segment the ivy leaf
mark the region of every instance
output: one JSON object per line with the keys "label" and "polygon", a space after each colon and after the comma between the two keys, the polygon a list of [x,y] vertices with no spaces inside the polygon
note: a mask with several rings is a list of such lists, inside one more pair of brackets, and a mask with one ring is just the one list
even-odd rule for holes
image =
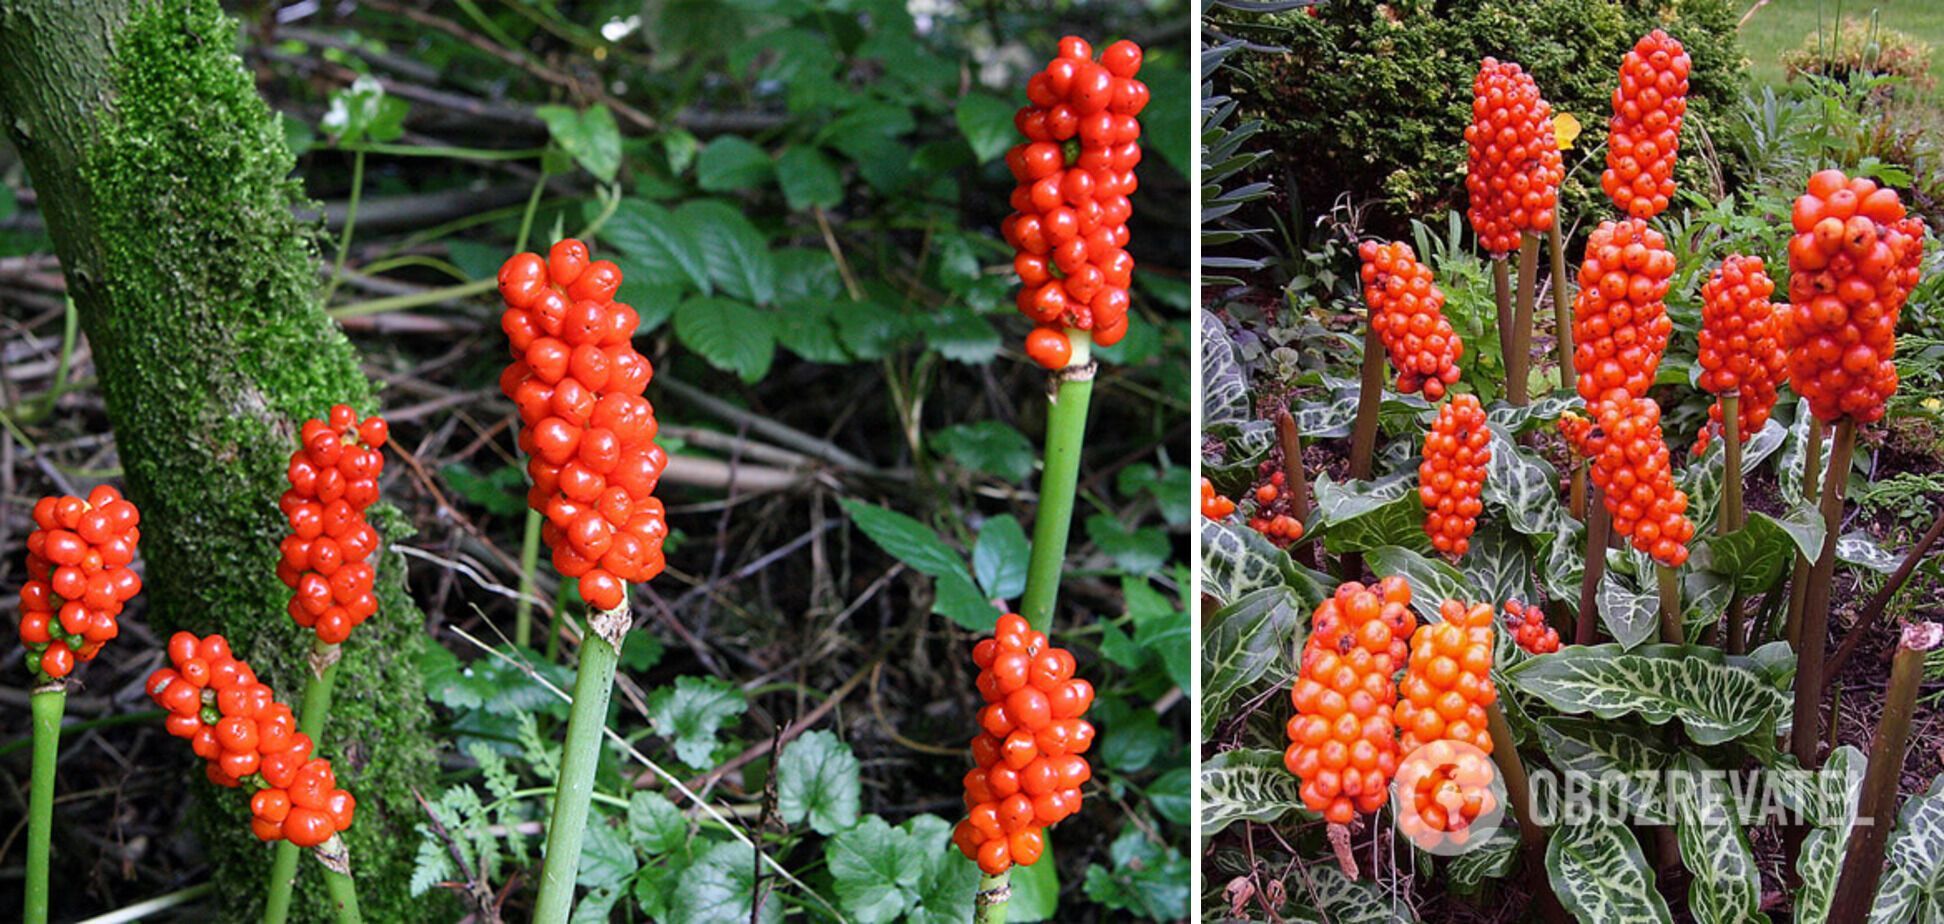
{"label": "ivy leaf", "polygon": [[844,190],[841,176],[829,157],[815,147],[806,145],[791,145],[782,151],[776,165],[776,172],[786,200],[792,210],[803,211],[813,207],[834,208],[843,201]]}
{"label": "ivy leaf", "polygon": [[778,762],[778,811],[784,822],[794,824],[807,820],[811,828],[821,834],[830,835],[856,824],[860,798],[859,762],[849,747],[829,731],[807,732],[785,747]]}
{"label": "ivy leaf", "polygon": [[1126,912],[1154,920],[1185,919],[1189,913],[1189,872],[1187,860],[1176,847],[1157,845],[1132,823],[1125,824],[1110,848],[1111,867],[1096,863],[1088,865],[1084,886],[1086,895],[1110,910]]}
{"label": "ivy leaf", "polygon": [[864,924],[880,924],[899,920],[918,898],[917,889],[927,865],[913,860],[924,855],[916,851],[908,834],[891,826],[878,816],[870,815],[856,826],[839,834],[825,844],[825,856],[831,872],[837,897],[850,918]]}
{"label": "ivy leaf", "polygon": [[[668,924],[714,924],[725,921],[750,921],[753,901],[757,892],[754,871],[757,860],[751,847],[740,841],[727,840],[716,842],[696,859],[678,879],[669,909]],[[760,911],[755,919],[760,924],[776,924],[783,920],[785,900],[765,886]]]}
{"label": "ivy leaf", "polygon": [[960,99],[954,111],[958,127],[981,164],[989,162],[1003,154],[1013,144],[1015,136],[1014,117],[1017,107],[1005,100],[987,93],[973,92]]}
{"label": "ivy leaf", "polygon": [[768,153],[738,135],[723,135],[715,139],[702,149],[696,163],[697,184],[704,190],[714,192],[740,190],[755,187],[772,176],[774,168]]}
{"label": "ivy leaf", "polygon": [[951,548],[929,527],[904,514],[854,499],[845,499],[839,504],[851,518],[852,522],[888,554],[919,572],[937,578],[953,575],[970,581],[971,576],[959,554]]}
{"label": "ivy leaf", "polygon": [[1013,483],[1024,482],[1032,473],[1035,452],[1029,440],[1015,428],[1001,421],[986,420],[952,426],[932,433],[931,440],[933,445],[960,464]]}
{"label": "ivy leaf", "polygon": [[[923,814],[908,820],[898,829],[909,837],[913,853],[905,858],[906,864],[922,866],[923,873],[917,885],[917,893],[906,919],[909,924],[967,924],[975,890],[980,876],[978,868],[951,847],[952,824],[934,815]],[[1032,881],[1033,876],[1015,869],[1015,901],[1022,901],[1022,893],[1016,889],[1021,883]],[[1044,861],[1024,870],[1042,866],[1051,870],[1056,864]],[[1032,896],[1026,895],[1020,909],[1025,910]],[[1057,872],[1054,872],[1054,895],[1057,899]]]}
{"label": "ivy leaf", "polygon": [[986,599],[1011,599],[1023,593],[1030,556],[1030,544],[1019,521],[1009,513],[987,519],[981,528],[973,550],[973,570]]}
{"label": "ivy leaf", "polygon": [[1204,836],[1211,835],[1238,821],[1273,823],[1291,813],[1306,814],[1300,795],[1300,780],[1288,772],[1282,751],[1270,749],[1244,749],[1221,752],[1203,763],[1201,770],[1200,817]]}
{"label": "ivy leaf", "polygon": [[582,113],[564,106],[548,105],[537,107],[535,113],[547,124],[551,138],[592,175],[604,182],[612,182],[620,166],[622,154],[620,132],[612,114],[605,104],[597,104]]}
{"label": "ivy leaf", "polygon": [[981,365],[991,362],[998,354],[1001,343],[999,334],[988,321],[969,311],[955,310],[938,313],[932,320],[927,337],[931,347],[948,360],[968,365]]}
{"label": "ivy leaf", "polygon": [[688,838],[688,826],[677,807],[662,793],[646,790],[637,790],[630,796],[628,814],[630,842],[638,849],[651,856],[673,852],[684,845]]}
{"label": "ivy leaf", "polygon": [[653,692],[648,698],[649,718],[656,733],[672,742],[677,756],[687,765],[699,768],[706,767],[717,744],[716,735],[725,721],[741,715],[747,707],[743,691],[734,685],[714,677],[682,676],[670,687],[664,687]]}
{"label": "ivy leaf", "polygon": [[675,310],[675,332],[682,342],[715,368],[734,374],[749,384],[760,381],[768,372],[774,358],[775,340],[767,315],[742,303],[720,298],[701,297],[688,300]]}

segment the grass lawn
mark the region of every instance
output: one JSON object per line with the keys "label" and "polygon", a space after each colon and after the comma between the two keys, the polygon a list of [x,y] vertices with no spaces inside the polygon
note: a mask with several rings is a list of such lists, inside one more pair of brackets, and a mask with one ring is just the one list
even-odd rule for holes
{"label": "grass lawn", "polygon": [[[1782,53],[1800,46],[1818,28],[1819,18],[1823,29],[1831,29],[1839,11],[1847,18],[1866,18],[1875,10],[1883,27],[1904,32],[1931,45],[1931,75],[1944,87],[1944,0],[1769,0],[1740,29],[1741,42],[1750,59],[1755,81],[1781,86],[1786,76],[1780,61]],[[1742,10],[1758,5],[1756,0],[1743,0]]]}

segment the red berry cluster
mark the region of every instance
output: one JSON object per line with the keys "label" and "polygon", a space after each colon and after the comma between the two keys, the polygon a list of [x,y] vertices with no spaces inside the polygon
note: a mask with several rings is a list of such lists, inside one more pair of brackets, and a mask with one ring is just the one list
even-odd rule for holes
{"label": "red berry cluster", "polygon": [[1470,155],[1466,183],[1470,201],[1469,219],[1483,247],[1496,255],[1519,249],[1521,233],[1542,234],[1554,228],[1558,188],[1565,174],[1550,106],[1541,96],[1535,81],[1518,64],[1485,58],[1473,84],[1472,121],[1465,133]]}
{"label": "red berry cluster", "polygon": [[1513,640],[1522,650],[1535,655],[1560,651],[1561,641],[1557,632],[1547,621],[1539,607],[1523,605],[1520,601],[1514,600],[1506,602],[1504,610],[1505,618],[1512,631]]}
{"label": "red berry cluster", "polygon": [[1007,614],[999,619],[994,636],[975,644],[972,657],[979,670],[976,685],[986,704],[978,718],[983,731],[970,745],[976,766],[964,776],[964,799],[969,815],[956,826],[953,842],[988,875],[998,875],[1014,864],[1033,865],[1044,850],[1043,829],[1077,812],[1081,803],[1081,788],[1092,776],[1084,756],[1094,737],[1094,727],[1081,717],[1093,702],[1094,690],[1088,681],[1073,676],[1077,662],[1067,650],[1052,646],[1019,615]]}
{"label": "red berry cluster", "polygon": [[[1774,288],[1761,258],[1732,254],[1712,273],[1703,287],[1702,325],[1698,339],[1699,385],[1714,395],[1738,394],[1738,429],[1744,441],[1764,427],[1777,398],[1778,387],[1787,376],[1786,357],[1780,346],[1776,307],[1769,301]],[[1700,429],[1693,451],[1698,456],[1723,425],[1723,407],[1719,400],[1709,408],[1710,421]]]}
{"label": "red berry cluster", "polygon": [[1591,233],[1578,276],[1580,287],[1574,306],[1575,365],[1578,392],[1591,408],[1609,397],[1641,397],[1651,388],[1672,331],[1664,301],[1676,263],[1663,235],[1638,218],[1603,222]]}
{"label": "red berry cluster", "polygon": [[1335,824],[1348,824],[1356,814],[1374,812],[1385,803],[1399,756],[1393,710],[1397,700],[1396,672],[1405,665],[1416,620],[1410,609],[1411,592],[1403,578],[1390,576],[1374,587],[1347,581],[1315,610],[1291,696],[1296,711],[1285,727],[1291,743],[1285,753],[1285,767],[1302,780],[1300,794],[1305,806]]}
{"label": "red berry cluster", "polygon": [[1791,218],[1795,233],[1789,245],[1789,306],[1782,312],[1781,339],[1787,351],[1789,378],[1819,420],[1831,422],[1846,418],[1867,424],[1880,418],[1899,381],[1894,361],[1897,322],[1904,302],[1917,282],[1922,225],[1908,220],[1897,193],[1864,177],[1850,178],[1837,170],[1825,170],[1811,176],[1806,194],[1796,200]]}
{"label": "red berry cluster", "polygon": [[1616,396],[1595,406],[1599,415],[1591,475],[1616,533],[1630,538],[1634,546],[1666,566],[1677,567],[1688,558],[1687,542],[1694,536],[1694,525],[1685,515],[1689,498],[1675,486],[1669,451],[1663,437],[1660,408],[1652,399]]}
{"label": "red berry cluster", "polygon": [[1420,747],[1441,740],[1463,742],[1489,754],[1493,748],[1486,709],[1498,700],[1491,674],[1494,656],[1494,609],[1488,604],[1467,605],[1448,598],[1440,604],[1440,622],[1419,627],[1412,636],[1407,671],[1399,686],[1402,695],[1394,710],[1401,733],[1401,748],[1406,755]]}
{"label": "red berry cluster", "polygon": [[1475,395],[1459,393],[1441,407],[1426,437],[1419,472],[1421,501],[1427,512],[1423,527],[1435,549],[1455,559],[1466,554],[1482,505],[1480,498],[1491,454],[1489,433],[1485,411]]}
{"label": "red berry cluster", "polygon": [[1362,287],[1369,310],[1371,328],[1385,346],[1397,375],[1396,390],[1405,393],[1421,391],[1428,400],[1436,401],[1445,395],[1447,386],[1459,380],[1460,372],[1457,362],[1463,355],[1463,343],[1441,312],[1446,298],[1434,283],[1430,267],[1418,261],[1409,245],[1402,242],[1383,244],[1368,240],[1359,245]]}
{"label": "red berry cluster", "polygon": [[1201,481],[1201,511],[1204,518],[1211,520],[1222,520],[1235,512],[1236,506],[1234,501],[1219,494],[1210,480],[1204,477]]}
{"label": "red berry cluster", "polygon": [[368,560],[378,547],[379,535],[365,520],[365,512],[379,497],[378,479],[383,469],[382,448],[389,434],[385,421],[375,415],[360,421],[351,407],[341,404],[331,407],[327,420],[309,420],[300,429],[301,446],[293,453],[286,473],[290,486],[279,503],[292,532],[280,543],[279,579],[294,591],[287,610],[299,626],[314,629],[320,642],[342,644],[353,630],[377,611],[374,589],[375,568]]}
{"label": "red berry cluster", "polygon": [[351,825],[356,800],[336,785],[330,762],[311,756],[314,742],[300,730],[289,706],[277,702],[270,687],[260,682],[248,664],[234,657],[225,639],[218,634],[201,638],[179,631],[168,642],[171,666],[154,671],[145,685],[152,700],[169,713],[164,726],[171,735],[189,740],[195,753],[206,760],[205,773],[212,782],[234,789],[247,780],[255,790],[252,800],[252,831],[265,842],[286,839],[301,847],[315,847]]}
{"label": "red berry cluster", "polygon": [[1014,124],[1026,140],[1010,149],[1005,160],[1017,184],[1010,201],[1013,212],[1001,223],[1002,234],[1016,252],[1014,267],[1022,283],[1016,305],[1038,327],[1028,341],[1028,355],[1046,369],[1064,368],[1072,355],[1064,328],[1091,330],[1094,342],[1108,347],[1120,341],[1127,329],[1133,259],[1126,251],[1136,165],[1141,161],[1139,114],[1149,101],[1149,88],[1135,77],[1142,63],[1142,49],[1126,39],[1107,47],[1095,62],[1090,44],[1071,35],[1059,41],[1059,54],[1027,82],[1028,105],[1017,112]]}
{"label": "red berry cluster", "polygon": [[[1268,479],[1254,488],[1256,507],[1248,520],[1248,525],[1276,545],[1286,548],[1304,535],[1304,524],[1290,512],[1294,509],[1286,489],[1286,473],[1278,466],[1266,475]],[[1273,465],[1274,459],[1263,462],[1264,468]]]}
{"label": "red berry cluster", "polygon": [[1652,218],[1667,208],[1675,190],[1674,169],[1687,96],[1690,59],[1678,41],[1657,29],[1642,38],[1624,57],[1612,101],[1606,168],[1602,176],[1602,188],[1621,210],[1634,218]]}
{"label": "red berry cluster", "polygon": [[582,598],[601,611],[619,607],[625,599],[625,583],[648,581],[664,569],[665,508],[652,494],[668,458],[655,441],[658,427],[650,403],[641,396],[653,373],[649,361],[631,347],[639,319],[635,309],[613,300],[623,275],[612,261],[591,262],[585,244],[568,238],[555,244],[546,259],[528,252],[513,256],[500,269],[499,286],[507,308],[501,318],[514,358],[501,377],[502,392],[516,403],[522,422],[520,446],[529,456],[529,505],[547,517],[541,531],[560,574],[576,581]]}
{"label": "red berry cluster", "polygon": [[20,637],[27,649],[31,666],[46,680],[66,678],[78,661],[92,660],[104,644],[118,635],[117,619],[125,603],[141,591],[141,580],[130,567],[139,541],[139,512],[113,488],[106,485],[95,488],[85,500],[74,496],[44,497],[34,505],[32,514],[36,527],[27,538],[27,579],[20,592]]}

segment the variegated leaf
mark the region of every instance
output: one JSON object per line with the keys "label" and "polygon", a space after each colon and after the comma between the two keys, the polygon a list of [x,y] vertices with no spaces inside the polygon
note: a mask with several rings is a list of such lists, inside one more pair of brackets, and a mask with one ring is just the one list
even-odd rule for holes
{"label": "variegated leaf", "polygon": [[1555,469],[1542,458],[1520,447],[1507,428],[1493,425],[1486,479],[1482,487],[1481,498],[1488,508],[1501,512],[1512,529],[1529,536],[1548,536],[1557,530],[1557,521],[1562,519],[1558,475]]}
{"label": "variegated leaf", "polygon": [[1201,518],[1203,594],[1214,598],[1221,605],[1227,605],[1256,590],[1299,583],[1297,570],[1287,554],[1254,530],[1232,519],[1219,521]]}
{"label": "variegated leaf", "polygon": [[1351,389],[1340,389],[1330,393],[1326,399],[1302,402],[1291,410],[1300,432],[1305,440],[1343,437],[1349,435],[1354,421],[1358,402],[1358,393]]}
{"label": "variegated leaf", "polygon": [[[1806,502],[1803,471],[1806,466],[1807,444],[1812,426],[1818,426],[1809,410],[1806,399],[1798,399],[1782,450],[1777,457],[1776,473],[1779,494],[1785,504],[1793,506]],[[1820,464],[1815,483],[1820,484],[1825,477],[1828,461],[1827,444],[1819,454]]]}
{"label": "variegated leaf", "polygon": [[1685,634],[1688,639],[1698,639],[1705,630],[1720,623],[1732,596],[1733,588],[1726,578],[1711,572],[1689,570],[1681,575],[1683,589],[1682,594],[1683,622]]}
{"label": "variegated leaf", "polygon": [[1632,832],[1620,825],[1596,822],[1585,825],[1556,827],[1552,832],[1546,855],[1546,866],[1553,889],[1566,909],[1579,921],[1607,924],[1671,924],[1671,912],[1654,887],[1654,876]]}
{"label": "variegated leaf", "polygon": [[1559,391],[1533,398],[1526,406],[1514,406],[1507,403],[1496,403],[1487,410],[1488,423],[1495,428],[1502,428],[1516,434],[1523,434],[1539,427],[1553,423],[1567,410],[1583,408],[1585,402],[1573,391]]}
{"label": "variegated leaf", "polygon": [[1289,813],[1305,814],[1300,797],[1300,780],[1285,768],[1282,752],[1271,749],[1239,749],[1222,752],[1204,762],[1201,771],[1200,817],[1203,835],[1208,836],[1237,821],[1274,822]]}
{"label": "variegated leaf", "polygon": [[1326,921],[1330,924],[1412,924],[1417,920],[1411,906],[1399,895],[1392,895],[1382,890],[1374,883],[1352,881],[1331,863],[1313,862],[1298,872],[1298,881],[1289,886],[1290,897],[1297,908],[1298,920]]}
{"label": "variegated leaf", "polygon": [[1688,894],[1689,910],[1700,924],[1768,922],[1767,916],[1760,911],[1761,876],[1724,778],[1704,772],[1712,769],[1695,754],[1687,753],[1680,758],[1695,785],[1677,805],[1676,839],[1683,861],[1693,875]]}
{"label": "variegated leaf", "polygon": [[1304,614],[1309,608],[1288,585],[1260,589],[1205,617],[1201,703],[1204,725],[1210,727],[1223,716],[1230,699],[1266,678],[1274,685],[1286,684],[1293,675],[1293,655],[1306,635]]}
{"label": "variegated leaf", "polygon": [[1585,525],[1562,512],[1557,518],[1555,526],[1557,532],[1543,543],[1540,556],[1544,563],[1539,578],[1548,596],[1565,601],[1577,612],[1581,584],[1584,578],[1586,535]]}
{"label": "variegated leaf", "polygon": [[1786,799],[1812,824],[1803,844],[1795,869],[1802,883],[1795,896],[1796,922],[1826,922],[1842,865],[1842,855],[1847,846],[1857,818],[1858,805],[1867,767],[1864,755],[1855,747],[1844,745],[1830,754],[1815,781],[1820,785],[1808,792],[1794,794]]}
{"label": "variegated leaf", "polygon": [[1838,560],[1887,575],[1894,572],[1902,562],[1899,556],[1887,550],[1871,536],[1859,530],[1844,534],[1837,539],[1836,552]]}
{"label": "variegated leaf", "polygon": [[1203,422],[1205,427],[1238,426],[1253,417],[1247,377],[1242,361],[1221,319],[1210,312],[1202,311]]}
{"label": "variegated leaf", "polygon": [[1597,598],[1600,618],[1610,635],[1624,648],[1631,649],[1637,647],[1653,637],[1659,625],[1660,602],[1657,591],[1643,592],[1634,587],[1632,579],[1617,570],[1610,570],[1602,575],[1597,591]]}
{"label": "variegated leaf", "polygon": [[1370,482],[1353,481],[1338,483],[1320,474],[1315,483],[1318,523],[1310,538],[1321,542],[1329,552],[1365,551],[1385,545],[1401,545],[1427,552],[1431,549],[1423,528],[1424,513],[1414,476],[1396,475]]}
{"label": "variegated leaf", "polygon": [[1787,698],[1754,673],[1690,653],[1707,651],[1698,647],[1652,646],[1630,653],[1611,643],[1597,646],[1571,647],[1521,663],[1505,672],[1508,681],[1566,714],[1591,714],[1606,720],[1633,714],[1656,726],[1678,718],[1697,745],[1718,745],[1761,731],[1773,732],[1775,717],[1788,710]]}
{"label": "variegated leaf", "polygon": [[1540,745],[1561,773],[1585,775],[1602,804],[1623,805],[1639,811],[1644,823],[1668,823],[1665,800],[1658,797],[1658,787],[1650,787],[1643,781],[1653,778],[1633,775],[1659,772],[1671,765],[1678,755],[1658,740],[1638,734],[1624,724],[1551,715],[1537,721]]}
{"label": "variegated leaf", "polygon": [[1893,924],[1914,919],[1932,923],[1944,917],[1944,858],[1944,778],[1935,779],[1925,794],[1908,799],[1899,813],[1897,829],[1888,847],[1885,869],[1869,920],[1871,924]]}
{"label": "variegated leaf", "polygon": [[1371,550],[1366,556],[1366,562],[1372,572],[1380,577],[1403,576],[1412,589],[1412,605],[1425,621],[1436,621],[1441,602],[1447,599],[1469,602],[1480,600],[1478,592],[1462,574],[1445,562],[1433,560],[1413,550],[1391,546]]}
{"label": "variegated leaf", "polygon": [[1317,513],[1321,526],[1340,524],[1372,512],[1405,497],[1415,498],[1418,494],[1415,476],[1398,475],[1369,481],[1354,481],[1336,482],[1320,472],[1313,483]]}
{"label": "variegated leaf", "polygon": [[1506,601],[1515,600],[1528,603],[1536,601],[1531,582],[1531,557],[1524,544],[1509,534],[1500,523],[1488,521],[1479,526],[1472,537],[1469,550],[1459,562],[1462,571],[1471,585],[1486,595],[1481,602],[1489,602],[1499,609]]}
{"label": "variegated leaf", "polygon": [[1821,514],[1812,506],[1800,503],[1778,519],[1757,511],[1749,512],[1744,527],[1730,534],[1711,537],[1697,549],[1696,567],[1731,577],[1745,595],[1762,593],[1775,585],[1790,568],[1798,551],[1812,559],[1820,553],[1824,530]]}
{"label": "variegated leaf", "polygon": [[[1687,515],[1695,524],[1698,535],[1710,532],[1718,516],[1725,464],[1725,439],[1713,439],[1700,459],[1691,461],[1676,480],[1689,496]],[[1762,430],[1743,440],[1741,464],[1744,480],[1782,446],[1788,434],[1787,429],[1778,421],[1770,419]]]}
{"label": "variegated leaf", "polygon": [[1452,889],[1461,894],[1475,894],[1485,879],[1498,879],[1510,874],[1517,866],[1518,835],[1511,829],[1502,827],[1491,834],[1484,842],[1449,860],[1446,866],[1446,879]]}

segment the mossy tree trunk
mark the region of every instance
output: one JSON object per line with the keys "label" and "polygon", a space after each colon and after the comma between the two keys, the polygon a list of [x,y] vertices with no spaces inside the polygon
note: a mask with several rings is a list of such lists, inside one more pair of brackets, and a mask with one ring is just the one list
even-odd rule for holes
{"label": "mossy tree trunk", "polygon": [[[148,609],[157,631],[222,632],[288,702],[301,691],[310,639],[284,613],[289,594],[273,574],[284,525],[276,504],[298,423],[344,401],[368,412],[376,405],[353,348],[323,313],[317,294],[315,230],[295,220],[291,207],[302,195],[282,133],[235,52],[236,28],[213,0],[0,0],[0,114],[29,171],[91,345],[130,495],[141,506]],[[345,647],[338,702],[319,747],[360,802],[349,840],[365,908],[375,921],[436,919],[450,907],[406,895],[420,812],[411,791],[434,783],[429,711],[414,661],[424,645],[422,616],[404,591],[402,556],[386,554],[379,563],[381,611]],[[190,784],[225,919],[255,919],[273,851],[249,834],[246,795],[208,785],[185,751],[169,768]],[[322,877],[306,869],[297,906],[302,920],[326,920]],[[381,530],[392,540],[404,535],[396,512],[383,507]]]}

